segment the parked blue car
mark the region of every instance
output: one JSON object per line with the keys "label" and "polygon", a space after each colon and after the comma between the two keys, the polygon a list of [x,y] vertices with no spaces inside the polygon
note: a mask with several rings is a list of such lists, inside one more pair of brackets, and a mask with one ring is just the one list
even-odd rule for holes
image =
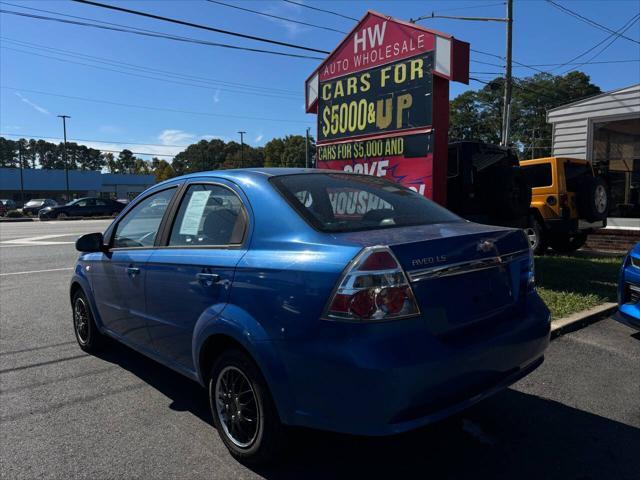
{"label": "parked blue car", "polygon": [[104,336],[113,337],[208,388],[213,421],[225,445],[240,461],[257,463],[272,459],[279,452],[287,424],[361,435],[389,435],[420,427],[453,414],[507,387],[540,366],[549,340],[550,312],[535,291],[533,258],[524,231],[470,223],[411,190],[378,177],[310,169],[256,169],[199,173],[173,179],[150,188],[130,203],[105,232],[82,236],[75,245],[82,253],[75,268],[70,291],[76,337],[81,348],[89,352],[103,345]]}
{"label": "parked blue car", "polygon": [[618,310],[614,315],[614,319],[640,331],[640,243],[637,243],[628,253],[623,260],[620,272],[618,288]]}

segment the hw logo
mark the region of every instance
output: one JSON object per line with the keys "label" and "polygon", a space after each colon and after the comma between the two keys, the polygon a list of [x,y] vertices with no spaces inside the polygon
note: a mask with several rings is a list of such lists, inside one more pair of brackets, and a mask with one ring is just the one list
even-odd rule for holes
{"label": "hw logo", "polygon": [[386,28],[387,22],[386,20],[381,23],[379,23],[355,33],[354,38],[354,54],[358,53],[359,49],[363,51],[382,45]]}

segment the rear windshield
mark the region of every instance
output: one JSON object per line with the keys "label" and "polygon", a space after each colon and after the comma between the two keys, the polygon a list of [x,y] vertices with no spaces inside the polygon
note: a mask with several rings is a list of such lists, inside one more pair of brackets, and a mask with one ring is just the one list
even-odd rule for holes
{"label": "rear windshield", "polygon": [[285,197],[298,213],[317,229],[326,232],[347,232],[439,223],[457,222],[464,221],[459,217],[414,191],[382,178],[365,175],[334,173],[313,173],[272,177],[271,181],[278,191]]}
{"label": "rear windshield", "polygon": [[524,173],[529,183],[532,188],[550,186],[552,185],[552,179],[551,164],[547,163],[539,164],[523,166],[520,167]]}

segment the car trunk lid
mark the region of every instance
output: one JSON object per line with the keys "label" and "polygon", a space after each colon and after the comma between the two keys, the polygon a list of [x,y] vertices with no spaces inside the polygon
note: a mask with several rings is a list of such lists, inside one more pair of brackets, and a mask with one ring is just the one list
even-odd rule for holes
{"label": "car trunk lid", "polygon": [[408,275],[413,291],[429,329],[435,334],[446,334],[483,322],[499,321],[508,310],[516,307],[525,290],[530,259],[528,241],[522,231],[463,222],[382,230],[344,234],[345,239],[360,242],[365,246],[378,245],[388,245]]}

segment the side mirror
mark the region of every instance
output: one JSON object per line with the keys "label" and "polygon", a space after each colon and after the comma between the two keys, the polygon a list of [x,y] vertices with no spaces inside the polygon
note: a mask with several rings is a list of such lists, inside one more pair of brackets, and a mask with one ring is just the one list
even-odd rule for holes
{"label": "side mirror", "polygon": [[81,252],[91,253],[92,252],[100,252],[105,250],[103,237],[102,233],[89,233],[91,234],[86,234],[78,238],[75,245],[76,249]]}

